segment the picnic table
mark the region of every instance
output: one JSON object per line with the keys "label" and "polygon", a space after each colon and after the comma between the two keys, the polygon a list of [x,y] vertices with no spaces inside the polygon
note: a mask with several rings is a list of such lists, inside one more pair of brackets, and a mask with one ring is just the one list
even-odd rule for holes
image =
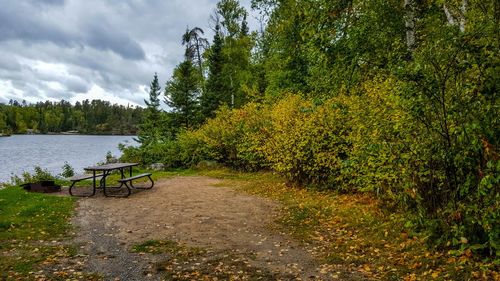
{"label": "picnic table", "polygon": [[[93,190],[91,196],[95,195],[97,187],[102,189],[105,196],[122,197],[128,197],[131,193],[131,188],[142,189],[150,189],[154,186],[154,182],[151,177],[151,173],[146,173],[133,176],[133,172],[132,168],[139,165],[139,163],[112,163],[110,164],[98,165],[84,168],[85,171],[93,173],[88,175],[75,176],[70,179],[73,183],[70,187],[69,191],[71,195],[73,195],[72,190],[76,182],[87,179],[93,179]],[[114,171],[118,170],[120,173],[119,186],[107,186],[106,181],[107,177]],[[150,186],[144,187],[137,187],[133,185],[133,180],[147,177],[150,182]],[[122,189],[124,185],[126,188],[126,193],[117,195],[108,193],[107,189]],[[128,171],[129,177],[125,176],[127,169]],[[97,181],[100,177],[99,186],[97,186]]]}

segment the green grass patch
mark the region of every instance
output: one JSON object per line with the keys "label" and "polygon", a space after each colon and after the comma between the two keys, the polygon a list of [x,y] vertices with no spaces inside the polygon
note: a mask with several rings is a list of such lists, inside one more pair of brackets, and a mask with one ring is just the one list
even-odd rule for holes
{"label": "green grass patch", "polygon": [[0,232],[0,244],[2,248],[11,240],[40,240],[61,238],[65,236],[70,227],[68,221],[73,213],[74,203],[75,199],[68,197],[54,196],[38,193],[29,193],[18,187],[11,187],[0,190],[0,226],[4,231]]}
{"label": "green grass patch", "polygon": [[18,187],[8,187],[0,191],[0,272],[2,272],[2,278],[27,278],[32,271],[49,257],[63,253],[68,253],[68,257],[74,252],[65,247],[58,245],[50,245],[49,241],[60,241],[67,238],[71,229],[69,221],[74,209],[74,198],[57,196],[35,193],[29,193]]}

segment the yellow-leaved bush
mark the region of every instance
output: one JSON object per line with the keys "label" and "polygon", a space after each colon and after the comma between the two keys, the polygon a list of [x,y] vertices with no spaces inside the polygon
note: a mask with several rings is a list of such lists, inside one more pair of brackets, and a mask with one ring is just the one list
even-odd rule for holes
{"label": "yellow-leaved bush", "polygon": [[[349,92],[341,92],[335,97],[319,102],[293,94],[285,95],[269,104],[251,103],[237,109],[221,108],[215,117],[196,130],[181,132],[176,139],[153,146],[145,155],[151,159],[159,159],[176,166],[192,166],[204,160],[212,160],[237,169],[254,171],[269,168],[285,176],[290,182],[300,185],[315,185],[322,188],[339,189],[351,191],[375,192],[385,204],[402,206],[413,217],[407,223],[428,230],[430,239],[440,244],[451,244],[462,249],[470,248],[477,251],[487,251],[491,255],[500,253],[500,232],[497,221],[500,216],[499,198],[500,164],[497,149],[490,141],[498,133],[491,131],[480,110],[495,111],[484,99],[445,100],[449,108],[458,110],[448,112],[443,121],[435,116],[441,116],[423,94],[418,95],[408,90],[409,84],[390,76],[380,76],[364,82]],[[446,124],[450,138],[448,143],[442,130]],[[461,104],[468,104],[468,111],[460,110]],[[460,243],[462,237],[466,238],[470,245]],[[132,150],[129,157],[141,156]]]}
{"label": "yellow-leaved bush", "polygon": [[381,78],[365,82],[355,94],[339,97],[348,109],[349,120],[345,125],[351,129],[348,139],[352,145],[349,154],[349,164],[344,167],[343,172],[348,180],[349,185],[356,189],[367,191],[374,191],[378,194],[391,197],[400,196],[403,189],[410,198],[416,195],[413,190],[411,178],[412,169],[409,169],[408,165],[412,158],[412,154],[408,144],[415,133],[412,129],[408,114],[402,106],[397,81],[390,78],[385,79]]}
{"label": "yellow-leaved bush", "polygon": [[210,120],[196,131],[182,133],[178,139],[181,144],[196,144],[194,145],[185,145],[186,155],[191,154],[191,162],[205,160],[213,160],[237,169],[246,170],[257,170],[269,167],[282,174],[291,182],[302,185],[313,184],[331,187],[339,185],[342,176],[341,168],[347,158],[349,147],[347,136],[346,117],[345,110],[340,103],[330,100],[318,105],[297,95],[288,95],[272,106],[250,103],[239,109],[221,108],[216,117]]}
{"label": "yellow-leaved bush", "polygon": [[250,103],[239,109],[230,109],[226,107],[219,110],[215,118],[208,120],[206,124],[196,131],[196,135],[192,135],[197,138],[200,145],[203,145],[206,158],[210,160],[214,160],[237,169],[252,171],[260,169],[264,167],[266,162],[260,149],[263,144],[264,138],[263,131],[269,120],[266,116],[267,110],[260,105],[254,103]]}
{"label": "yellow-leaved bush", "polygon": [[269,114],[271,123],[266,132],[266,139],[262,151],[273,169],[285,175],[291,181],[300,184],[313,184],[332,187],[337,185],[341,180],[341,168],[347,156],[349,147],[346,137],[348,132],[345,126],[346,117],[341,106],[332,100],[327,101],[319,105],[315,105],[312,101],[304,99],[297,95],[289,95],[274,105]]}

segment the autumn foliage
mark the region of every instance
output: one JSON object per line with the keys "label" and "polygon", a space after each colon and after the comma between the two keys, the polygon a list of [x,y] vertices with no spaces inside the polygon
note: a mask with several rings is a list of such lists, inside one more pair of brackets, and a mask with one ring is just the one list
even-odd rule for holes
{"label": "autumn foliage", "polygon": [[[409,218],[408,225],[427,231],[431,236],[430,242],[465,250],[469,248],[488,255],[497,255],[499,236],[498,222],[499,206],[499,163],[496,150],[480,132],[468,135],[470,142],[457,144],[454,164],[460,164],[460,155],[476,156],[475,167],[456,166],[457,172],[464,173],[457,186],[449,185],[450,176],[444,164],[450,152],[443,148],[433,147],[430,142],[441,141],[428,132],[426,127],[418,122],[418,116],[412,115],[410,105],[403,97],[404,83],[388,76],[365,82],[355,93],[345,94],[318,103],[291,93],[272,105],[250,103],[239,109],[222,108],[215,117],[195,131],[186,131],[180,134],[177,143],[179,150],[178,155],[192,155],[186,166],[202,160],[212,160],[240,170],[250,170],[271,169],[285,176],[292,184],[302,186],[313,186],[346,192],[367,192],[382,199],[388,206],[408,210]],[[471,159],[464,159],[465,163],[470,163]],[[475,149],[476,154],[468,154]]]}
{"label": "autumn foliage", "polygon": [[[191,166],[203,161],[215,161],[239,170],[271,170],[284,176],[291,185],[352,193],[365,193],[378,199],[387,209],[405,213],[407,217],[406,226],[425,235],[430,245],[497,260],[500,252],[500,167],[499,152],[500,126],[498,32],[500,7],[496,1],[374,1],[279,1],[253,0],[253,5],[268,16],[267,27],[259,34],[254,34],[255,52],[250,60],[243,63],[232,62],[222,82],[232,81],[237,73],[239,82],[229,87],[209,87],[212,94],[235,97],[237,102],[223,102],[214,117],[158,146],[159,161],[176,166]],[[249,63],[251,67],[241,72],[232,68]],[[233,46],[220,38],[227,47]]]}

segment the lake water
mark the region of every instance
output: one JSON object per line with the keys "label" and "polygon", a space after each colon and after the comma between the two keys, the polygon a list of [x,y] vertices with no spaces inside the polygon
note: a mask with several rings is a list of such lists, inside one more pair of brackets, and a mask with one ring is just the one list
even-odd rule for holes
{"label": "lake water", "polygon": [[76,173],[82,173],[84,167],[90,166],[105,160],[107,152],[110,151],[115,158],[121,154],[118,148],[119,143],[130,145],[136,144],[132,136],[99,136],[77,135],[15,135],[8,137],[0,137],[0,182],[9,182],[12,175],[19,175],[24,171],[32,172],[35,166],[39,166],[47,170],[56,175],[62,172],[62,167],[66,161],[73,167]]}

